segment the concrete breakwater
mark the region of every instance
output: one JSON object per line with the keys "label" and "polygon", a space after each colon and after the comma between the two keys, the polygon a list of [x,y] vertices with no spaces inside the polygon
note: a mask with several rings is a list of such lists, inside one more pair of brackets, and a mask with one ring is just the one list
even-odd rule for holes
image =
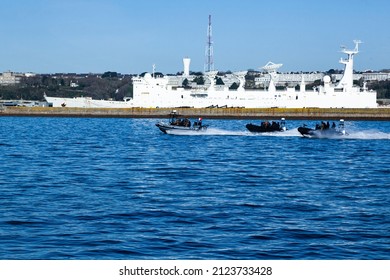
{"label": "concrete breakwater", "polygon": [[341,118],[353,120],[390,120],[390,108],[357,109],[337,108],[328,108],[324,109],[320,108],[263,108],[259,109],[241,108],[127,108],[123,109],[115,108],[76,108],[32,107],[0,107],[0,116],[37,116],[60,117],[97,117],[140,118],[166,118],[172,110],[176,110],[178,114],[186,117],[193,118],[200,117],[212,119],[278,119],[283,117],[289,119],[339,119]]}

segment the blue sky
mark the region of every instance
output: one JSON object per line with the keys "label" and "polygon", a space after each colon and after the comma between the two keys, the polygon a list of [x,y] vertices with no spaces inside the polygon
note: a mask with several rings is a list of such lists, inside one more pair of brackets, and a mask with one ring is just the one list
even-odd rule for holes
{"label": "blue sky", "polygon": [[113,71],[136,74],[152,70],[152,64],[156,64],[156,70],[165,73],[175,73],[182,70],[182,57],[191,57],[191,71],[203,71],[204,66],[208,16],[212,14],[213,41],[215,69],[225,71],[257,69],[270,61],[284,64],[280,71],[307,71],[335,69],[343,69],[338,60],[344,55],[340,52],[340,44],[352,48],[354,38],[364,41],[355,60],[355,70],[390,68],[390,0],[328,0],[324,1],[286,0],[207,0],[188,1],[184,0],[110,0],[34,0],[0,0],[0,72],[6,71],[43,73],[70,72],[80,73]]}

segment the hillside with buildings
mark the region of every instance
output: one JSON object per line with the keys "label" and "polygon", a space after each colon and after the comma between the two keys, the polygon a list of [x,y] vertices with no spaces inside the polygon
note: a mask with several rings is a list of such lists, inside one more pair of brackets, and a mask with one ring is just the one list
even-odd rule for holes
{"label": "hillside with buildings", "polygon": [[[19,73],[15,73],[8,71],[0,74],[0,100],[30,100],[43,101],[45,92],[48,96],[61,97],[78,97],[83,96],[95,99],[116,100],[123,100],[124,97],[132,97],[132,77],[135,75],[125,75],[115,72],[106,72],[102,74],[95,74],[89,73],[85,74],[67,73],[45,74]],[[283,87],[287,86],[292,87],[298,86],[303,78],[306,83],[306,88],[310,89],[321,84],[324,76],[329,75],[334,82],[340,80],[343,71],[331,69],[326,72],[300,72],[278,73],[276,81],[276,86]],[[377,90],[377,99],[390,99],[390,70],[384,70],[380,71],[354,72],[354,83],[361,86],[366,82],[369,89]],[[271,78],[268,73],[259,71],[249,70],[245,78],[246,82],[245,88],[266,89]],[[216,78],[216,84],[224,84],[232,88],[237,87],[230,71],[226,72],[219,72]],[[207,79],[203,78],[201,72],[193,72],[190,79],[184,82],[182,86],[186,87],[197,84],[208,82]],[[157,75],[163,75],[161,72]]]}
{"label": "hillside with buildings", "polygon": [[43,101],[45,93],[51,96],[76,97],[83,96],[88,96],[97,99],[105,99],[122,100],[124,97],[132,94],[132,88],[131,75],[124,75],[114,72],[107,72],[103,74],[94,74],[90,73],[86,74],[67,73],[47,74],[23,74],[19,73],[5,72],[0,77],[0,100],[18,100],[18,99]]}

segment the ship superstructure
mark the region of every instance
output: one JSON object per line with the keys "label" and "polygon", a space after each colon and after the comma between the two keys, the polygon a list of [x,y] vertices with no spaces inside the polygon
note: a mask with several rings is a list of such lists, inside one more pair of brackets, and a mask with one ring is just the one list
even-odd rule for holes
{"label": "ship superstructure", "polygon": [[[358,52],[360,41],[355,41],[355,47],[352,51],[343,48],[342,52],[348,56],[340,61],[344,66],[344,73],[339,82],[332,82],[331,76],[325,75],[322,79],[322,85],[306,90],[305,74],[301,74],[301,80],[298,86],[288,85],[282,89],[277,85],[279,75],[276,71],[283,65],[270,62],[261,68],[268,74],[269,80],[266,87],[262,89],[245,89],[247,71],[236,72],[222,76],[218,76],[218,71],[207,71],[202,76],[190,74],[190,58],[183,58],[184,70],[182,75],[171,76],[154,74],[155,65],[152,72],[133,77],[133,97],[122,101],[94,100],[87,97],[70,98],[52,97],[45,96],[46,100],[55,107],[112,108],[128,108],[133,107],[156,108],[195,107],[193,108],[222,107],[269,108],[275,107],[288,108],[377,108],[376,91],[368,90],[365,83],[362,88],[353,84],[353,63],[354,57]],[[232,87],[233,83],[237,86]]]}
{"label": "ship superstructure", "polygon": [[[351,50],[344,49],[341,51],[349,57],[339,60],[344,66],[344,73],[339,83],[333,83],[330,76],[324,75],[322,85],[307,91],[303,73],[299,88],[286,86],[282,91],[274,85],[278,75],[277,71],[282,64],[267,63],[262,69],[270,75],[270,80],[266,89],[245,89],[245,78],[247,71],[232,73],[229,78],[238,84],[237,89],[229,89],[228,85],[216,85],[217,71],[208,71],[203,74],[206,81],[202,86],[193,82],[184,86],[184,80],[194,81],[196,77],[187,75],[179,76],[155,76],[148,73],[144,75],[133,78],[133,103],[139,107],[192,107],[196,108],[215,107],[230,107],[263,108],[277,107],[286,108],[306,108],[310,107],[325,108],[373,108],[377,107],[375,91],[369,90],[365,87],[353,86],[353,63],[354,55],[358,53],[358,48],[360,41],[355,41],[355,48]],[[188,73],[189,62],[187,61],[184,72]]]}

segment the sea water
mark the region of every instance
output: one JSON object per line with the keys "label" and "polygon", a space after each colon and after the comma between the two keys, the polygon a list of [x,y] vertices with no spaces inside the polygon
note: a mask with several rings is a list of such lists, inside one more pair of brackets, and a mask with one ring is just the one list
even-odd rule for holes
{"label": "sea water", "polygon": [[309,139],[301,137],[296,128],[304,123],[311,127],[315,125],[315,121],[287,121],[288,132],[253,135],[244,128],[247,123],[260,123],[260,120],[202,120],[211,126],[206,133],[191,135],[165,135],[155,125],[158,119],[2,117],[0,121],[0,259],[390,259],[390,122],[346,121],[345,127],[349,135],[343,139]]}

